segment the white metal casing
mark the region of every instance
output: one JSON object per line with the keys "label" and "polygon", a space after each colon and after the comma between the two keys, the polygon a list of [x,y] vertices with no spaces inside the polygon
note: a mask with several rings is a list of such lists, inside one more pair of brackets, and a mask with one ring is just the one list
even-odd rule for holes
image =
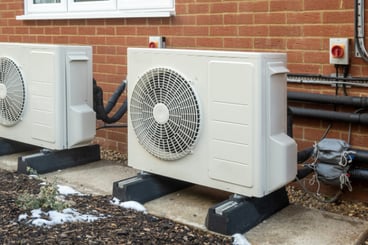
{"label": "white metal casing", "polygon": [[139,142],[135,133],[129,113],[128,122],[128,164],[137,169],[243,195],[261,197],[280,188],[295,178],[297,169],[297,147],[295,141],[286,134],[287,102],[286,73],[286,54],[192,50],[128,48],[128,101],[130,102],[133,90],[141,75],[147,71],[156,67],[167,67],[176,71],[190,81],[199,98],[201,109],[201,128],[199,138],[193,152],[178,160],[166,161],[155,157],[146,151]]}
{"label": "white metal casing", "polygon": [[20,142],[55,150],[66,149],[88,144],[94,138],[96,130],[96,119],[93,107],[92,58],[92,48],[88,46],[75,46],[43,44],[13,43],[0,43],[0,57],[6,57],[12,60],[19,68],[24,80],[25,88],[25,102],[24,111],[21,120],[13,126],[6,126],[0,125],[0,137]]}

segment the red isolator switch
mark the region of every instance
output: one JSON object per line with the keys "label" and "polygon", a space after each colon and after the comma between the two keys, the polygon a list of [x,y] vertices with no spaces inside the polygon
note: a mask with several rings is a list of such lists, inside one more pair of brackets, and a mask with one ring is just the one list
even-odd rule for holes
{"label": "red isolator switch", "polygon": [[339,65],[348,65],[349,63],[349,39],[347,38],[330,38],[329,47],[329,54],[330,64]]}
{"label": "red isolator switch", "polygon": [[158,43],[156,42],[151,41],[153,42],[149,42],[149,48],[158,48]]}
{"label": "red isolator switch", "polygon": [[166,41],[165,37],[161,36],[149,36],[148,45],[149,48],[165,48],[165,41]]}
{"label": "red isolator switch", "polygon": [[345,49],[344,45],[339,44],[341,45],[336,44],[338,45],[333,45],[331,48],[331,54],[333,58],[343,58],[344,56],[344,49]]}

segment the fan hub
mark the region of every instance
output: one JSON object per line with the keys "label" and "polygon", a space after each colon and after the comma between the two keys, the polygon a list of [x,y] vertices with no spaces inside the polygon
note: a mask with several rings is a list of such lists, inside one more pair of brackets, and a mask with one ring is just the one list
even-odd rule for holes
{"label": "fan hub", "polygon": [[4,84],[0,84],[0,99],[5,99],[7,96],[7,89],[5,85]]}
{"label": "fan hub", "polygon": [[158,103],[154,106],[153,111],[153,116],[156,122],[160,124],[164,124],[169,120],[169,116],[170,116],[169,110],[165,104],[161,103]]}

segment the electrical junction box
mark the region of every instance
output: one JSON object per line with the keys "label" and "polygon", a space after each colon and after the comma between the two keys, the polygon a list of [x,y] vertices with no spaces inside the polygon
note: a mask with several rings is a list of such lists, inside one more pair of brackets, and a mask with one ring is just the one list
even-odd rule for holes
{"label": "electrical junction box", "polygon": [[165,48],[166,44],[166,42],[165,37],[159,36],[150,36],[149,39],[148,47],[151,48]]}
{"label": "electrical junction box", "polygon": [[330,64],[343,65],[348,65],[349,63],[349,39],[347,38],[330,38],[329,53],[330,60]]}

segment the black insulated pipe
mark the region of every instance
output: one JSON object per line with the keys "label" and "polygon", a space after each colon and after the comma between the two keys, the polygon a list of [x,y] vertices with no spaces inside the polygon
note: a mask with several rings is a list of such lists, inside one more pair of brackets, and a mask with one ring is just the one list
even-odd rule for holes
{"label": "black insulated pipe", "polygon": [[348,149],[354,152],[353,157],[353,163],[356,164],[368,164],[368,151],[357,149],[356,149],[350,148],[352,149]]}
{"label": "black insulated pipe", "polygon": [[297,155],[297,161],[298,163],[302,163],[309,159],[312,156],[314,149],[313,147],[309,147],[311,148],[307,148],[298,152]]}
{"label": "black insulated pipe", "polygon": [[293,138],[293,118],[291,110],[288,107],[287,110],[287,135],[292,138]]}
{"label": "black insulated pipe", "polygon": [[[355,180],[357,180],[368,181],[368,169],[360,168],[351,168],[353,169],[349,170],[350,177]],[[298,170],[296,178],[297,177],[298,179],[302,179],[309,175],[309,174],[313,172],[313,169],[309,168],[311,167],[304,167]]]}
{"label": "black insulated pipe", "polygon": [[305,166],[306,167],[301,168],[303,169],[298,169],[297,174],[297,176],[295,176],[299,179],[302,179],[309,175],[309,174],[313,172],[313,169],[310,168]]}
{"label": "black insulated pipe", "polygon": [[110,98],[106,107],[104,107],[103,100],[103,93],[102,89],[98,86],[97,87],[97,83],[95,79],[93,79],[93,95],[94,109],[96,113],[96,118],[105,122],[106,123],[113,123],[121,119],[126,112],[127,110],[127,100],[125,100],[121,107],[117,110],[115,114],[111,117],[108,115],[115,106],[119,98],[124,91],[126,86],[126,82],[124,80],[119,86],[114,93],[111,98]]}
{"label": "black insulated pipe", "polygon": [[[349,150],[354,152],[353,157],[353,164],[351,170],[349,170],[349,173],[353,179],[368,181],[368,169],[364,168],[364,164],[368,166],[368,151],[358,149],[350,148]],[[304,162],[309,158],[312,156],[314,150],[313,146],[305,149],[298,152],[297,156],[297,160],[299,164]],[[302,179],[314,171],[314,170],[307,166],[302,167],[304,168],[298,169],[297,176],[298,179]],[[358,167],[360,168],[354,167],[358,164],[359,166],[363,166],[363,168]]]}
{"label": "black insulated pipe", "polygon": [[105,106],[105,111],[107,114],[110,113],[113,108],[116,104],[121,95],[124,91],[126,87],[126,83],[127,82],[123,81],[114,92],[113,94],[107,103],[106,108]]}
{"label": "black insulated pipe", "polygon": [[368,169],[358,168],[353,168],[353,169],[349,171],[349,173],[352,179],[359,180],[364,180],[364,181],[368,180]]}
{"label": "black insulated pipe", "polygon": [[292,107],[290,106],[289,108],[292,114],[292,115],[297,116],[309,117],[322,119],[329,120],[333,120],[347,122],[351,123],[368,124],[368,114],[364,113],[365,114],[355,113],[339,112],[315,109],[311,109],[296,107]]}
{"label": "black insulated pipe", "polygon": [[317,103],[332,104],[351,106],[362,108],[363,107],[368,107],[368,97],[348,96],[337,96],[333,95],[317,94],[310,93],[296,92],[288,92],[287,95],[288,100],[297,101],[313,102]]}
{"label": "black insulated pipe", "polygon": [[[367,164],[368,166],[368,151],[359,149],[349,148],[349,151],[355,152],[353,154],[353,164]],[[297,155],[297,159],[298,163],[302,163],[312,156],[314,149],[314,147],[311,147],[307,148],[298,152]]]}

